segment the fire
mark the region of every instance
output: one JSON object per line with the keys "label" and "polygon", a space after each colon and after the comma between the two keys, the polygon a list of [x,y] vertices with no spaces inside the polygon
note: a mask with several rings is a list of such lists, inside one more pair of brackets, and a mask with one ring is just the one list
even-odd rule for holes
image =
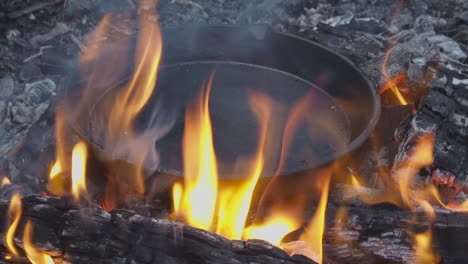
{"label": "fire", "polygon": [[64,193],[64,183],[61,175],[62,171],[62,167],[60,162],[57,160],[53,165],[51,169],[50,170],[48,183],[47,188],[50,193],[55,195],[59,195]]}
{"label": "fire", "polygon": [[386,82],[385,83],[380,89],[381,93],[388,89],[394,94],[400,105],[407,105],[408,103],[407,101],[401,93],[398,85],[401,83],[406,80],[406,74],[402,74],[398,75],[392,79],[392,78],[389,77],[387,68],[388,62],[389,59],[394,47],[391,47],[387,52],[384,58],[384,60],[382,66],[382,74]]}
{"label": "fire", "polygon": [[56,148],[56,153],[57,159],[51,168],[49,173],[49,177],[47,187],[49,193],[56,195],[62,195],[66,193],[65,182],[63,176],[63,172],[68,170],[69,164],[69,158],[66,152],[65,135],[65,122],[64,117],[62,111],[57,111],[55,119]]}
{"label": "fire", "polygon": [[8,177],[3,177],[0,184],[0,188],[11,184],[10,179],[9,181]]}
{"label": "fire", "polygon": [[431,230],[428,230],[423,233],[416,234],[414,235],[415,251],[415,263],[420,264],[434,264],[439,263],[439,261],[438,257],[434,255],[434,253],[432,249],[432,234]]}
{"label": "fire", "polygon": [[[162,41],[160,29],[155,14],[157,0],[142,0],[140,9],[138,31],[135,50],[129,40],[122,40],[120,33],[112,29],[111,24],[117,23],[119,18],[124,14],[107,14],[88,38],[86,42],[86,48],[80,56],[79,61],[80,65],[79,69],[84,81],[78,104],[73,108],[65,105],[57,110],[56,122],[57,158],[49,172],[48,190],[50,194],[61,195],[71,192],[76,199],[86,190],[85,177],[86,155],[82,145],[74,146],[68,144],[68,124],[64,121],[66,116],[82,127],[87,126],[91,117],[88,113],[90,108],[95,108],[97,114],[91,118],[96,119],[92,137],[103,139],[101,146],[105,152],[110,154],[109,160],[127,160],[136,166],[129,167],[131,171],[123,171],[119,164],[110,163],[111,176],[105,194],[106,199],[103,204],[114,205],[119,202],[114,199],[124,199],[124,194],[135,194],[142,195],[145,191],[143,171],[146,163],[157,164],[158,158],[154,148],[156,141],[167,133],[170,124],[157,126],[153,129],[148,129],[143,132],[136,131],[134,121],[154,93],[157,80],[157,75],[162,52]],[[132,52],[135,52],[133,73],[127,82],[112,90],[110,96],[105,96],[110,85],[121,83],[127,76],[128,63]],[[109,53],[109,45],[117,50],[113,53]],[[103,100],[98,105],[96,100]]]}
{"label": "fire", "polygon": [[361,182],[361,181],[358,176],[354,173],[351,173],[350,175],[350,179],[351,185],[360,187],[364,186]]}
{"label": "fire", "polygon": [[264,156],[263,154],[267,136],[267,130],[270,124],[272,99],[262,94],[256,93],[251,91],[249,94],[249,103],[257,118],[260,124],[258,146],[256,155],[250,160],[243,160],[238,163],[242,166],[243,170],[239,170],[239,173],[245,173],[247,177],[240,185],[235,188],[227,189],[223,189],[220,196],[219,203],[220,212],[218,224],[218,233],[233,239],[241,239],[248,213],[250,209],[253,193],[262,172],[264,165]]}
{"label": "fire", "polygon": [[405,204],[411,208],[414,208],[414,202],[419,203],[420,200],[428,199],[430,195],[411,188],[411,184],[415,181],[413,180],[421,168],[432,164],[433,160],[434,136],[431,134],[422,134],[417,140],[413,151],[407,159],[406,158],[405,164],[400,164],[394,171],[394,178],[395,178],[402,198]]}
{"label": "fire", "polygon": [[[415,263],[420,264],[434,264],[439,263],[439,257],[435,253],[432,248],[432,231],[433,230],[429,229],[422,233],[414,234],[413,239],[414,239]],[[434,208],[426,201],[421,201],[420,204],[428,218],[429,221],[432,222],[435,220],[436,216]]]}
{"label": "fire", "polygon": [[204,229],[210,229],[215,212],[216,201],[218,185],[217,176],[217,166],[212,137],[213,139],[208,106],[210,91],[214,76],[212,75],[206,87],[202,92],[198,104],[192,105],[187,110],[183,142],[184,164],[184,175],[185,173],[184,191],[180,208],[190,225]]}
{"label": "fire", "polygon": [[33,226],[31,222],[32,221],[28,221],[25,227],[23,237],[24,249],[29,260],[34,264],[54,264],[54,262],[52,258],[47,254],[43,252],[42,252],[35,247],[34,246],[32,236],[33,238]]}
{"label": "fire", "polygon": [[86,173],[87,151],[87,146],[83,141],[79,141],[75,146],[72,153],[72,191],[73,197],[77,200],[81,199],[80,198],[86,190]]}
{"label": "fire", "polygon": [[244,230],[244,238],[248,239],[252,238],[265,240],[277,246],[281,246],[282,239],[289,233],[296,230],[300,227],[301,223],[298,218],[293,218],[285,212],[281,212],[269,217],[265,222],[260,225],[252,225],[248,227]]}
{"label": "fire", "polygon": [[12,197],[10,203],[9,209],[9,213],[10,215],[13,219],[5,235],[5,243],[8,249],[13,255],[17,256],[18,254],[18,250],[15,245],[14,238],[22,213],[21,197],[17,194],[15,193]]}
{"label": "fire", "polygon": [[[176,217],[183,218],[193,226],[214,231],[230,239],[240,239],[244,236],[251,238],[251,236],[260,226],[251,227],[245,234],[244,230],[248,214],[250,210],[253,193],[262,172],[265,163],[264,152],[271,116],[272,99],[265,95],[253,92],[249,92],[249,102],[260,124],[259,135],[259,145],[253,157],[245,157],[238,161],[238,169],[233,173],[242,173],[246,179],[239,182],[219,184],[217,162],[214,150],[211,124],[208,106],[210,92],[213,83],[214,75],[212,75],[196,104],[188,108],[186,116],[186,121],[183,145],[185,177],[183,187],[180,183],[173,184],[173,206]],[[298,225],[295,219],[281,220],[275,216],[264,224],[269,225],[273,223],[277,226],[283,226],[282,230],[276,230],[272,238],[274,244],[287,233],[294,230]]]}
{"label": "fire", "polygon": [[330,185],[331,177],[331,170],[326,169],[320,173],[322,173],[322,181],[320,200],[313,217],[310,222],[306,228],[305,232],[301,235],[300,240],[306,242],[310,251],[306,256],[310,258],[318,263],[323,263],[323,251],[322,244],[323,236],[325,228],[325,216],[328,200],[328,194]]}
{"label": "fire", "polygon": [[179,214],[181,210],[180,208],[182,200],[183,190],[183,185],[177,182],[173,185],[172,191],[173,209],[176,214]]}

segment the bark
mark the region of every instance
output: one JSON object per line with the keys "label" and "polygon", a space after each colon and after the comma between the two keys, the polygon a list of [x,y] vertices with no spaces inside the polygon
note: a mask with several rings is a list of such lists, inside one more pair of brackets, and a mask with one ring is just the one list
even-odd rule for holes
{"label": "bark", "polygon": [[[172,221],[142,216],[128,210],[104,211],[98,206],[88,204],[81,207],[65,199],[45,196],[31,196],[23,198],[23,216],[16,234],[17,244],[21,246],[22,231],[27,219],[34,223],[34,240],[36,245],[54,257],[57,263],[65,262],[76,263],[274,263],[315,263],[300,255],[289,256],[286,252],[265,242],[257,240],[241,241],[227,239],[215,234]],[[327,224],[324,241],[325,263],[411,263],[414,259],[412,234],[423,232],[432,227],[434,234],[433,247],[442,259],[442,263],[457,263],[466,259],[465,250],[468,239],[468,215],[444,210],[437,210],[435,222],[427,221],[422,212],[411,212],[399,209],[394,206],[383,204],[368,206],[362,204],[354,197],[348,196],[341,199],[331,199],[327,211]],[[8,201],[2,200],[0,204],[0,214],[7,215]],[[0,236],[4,236],[8,224],[4,221],[1,225]],[[362,189],[357,192],[373,195],[378,191]],[[346,210],[346,218],[337,218],[338,212]],[[16,258],[14,263],[18,263],[25,258]],[[6,249],[1,247],[0,253],[5,253]],[[338,202],[348,205],[338,206]]]}
{"label": "bark", "polygon": [[[176,222],[163,219],[156,219],[139,215],[127,210],[118,210],[106,212],[97,206],[87,205],[81,207],[65,199],[43,196],[31,196],[23,198],[23,214],[21,223],[16,234],[17,241],[21,241],[22,231],[27,220],[31,220],[34,225],[34,240],[37,246],[56,258],[58,264],[62,261],[74,263],[199,263],[259,263],[306,264],[314,262],[302,256],[290,256],[284,251],[266,242],[258,240],[240,241],[227,239],[218,235]],[[8,201],[2,200],[0,204],[0,215],[7,215]],[[4,236],[7,223],[1,223],[0,235]],[[19,258],[11,260],[16,263],[25,259]]]}

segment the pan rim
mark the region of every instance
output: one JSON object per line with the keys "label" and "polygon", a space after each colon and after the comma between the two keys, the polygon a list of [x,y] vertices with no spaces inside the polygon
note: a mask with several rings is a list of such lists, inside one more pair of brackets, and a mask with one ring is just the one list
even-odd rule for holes
{"label": "pan rim", "polygon": [[[281,32],[266,24],[248,25],[209,24],[192,24],[190,25],[167,26],[162,28],[163,43],[165,36],[165,32],[175,30],[191,31],[191,32],[205,28],[219,28],[219,30],[228,29],[232,29],[247,30],[251,29],[258,30],[264,30],[264,33],[272,33],[285,38],[293,39],[304,42],[321,50],[339,59],[349,68],[355,71],[366,85],[372,98],[372,106],[373,112],[365,127],[360,131],[358,136],[350,139],[346,146],[325,158],[319,162],[315,162],[309,161],[289,170],[283,170],[278,173],[280,175],[287,175],[313,169],[319,168],[343,157],[361,147],[370,136],[377,124],[379,120],[381,112],[381,101],[377,90],[360,68],[359,68],[348,58],[343,55],[336,52],[329,48],[308,39],[286,32]],[[89,143],[98,148],[102,152],[102,146],[94,140],[92,136],[87,135],[86,128],[81,128],[74,125],[72,120],[68,120],[69,125],[83,138]],[[158,167],[148,169],[153,171],[153,173],[166,173],[177,176],[182,176],[184,171]],[[257,64],[251,63],[249,64],[267,68],[292,75],[296,78],[303,79],[308,82],[310,81],[291,73],[278,69]],[[70,96],[70,87],[64,89],[65,98]],[[233,60],[225,60],[225,62],[243,63]],[[168,64],[161,64],[161,67],[171,66],[169,62]],[[267,177],[268,179],[277,175],[271,175]],[[131,37],[135,34],[126,37]]]}

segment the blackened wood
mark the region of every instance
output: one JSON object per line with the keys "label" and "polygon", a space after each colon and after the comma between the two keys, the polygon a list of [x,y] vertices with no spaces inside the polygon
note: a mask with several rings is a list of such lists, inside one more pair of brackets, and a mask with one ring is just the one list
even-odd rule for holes
{"label": "blackened wood", "polygon": [[397,168],[406,161],[411,154],[418,139],[425,134],[431,134],[434,138],[434,162],[421,173],[420,182],[424,183],[432,182],[438,185],[441,190],[444,200],[451,201],[460,191],[464,189],[468,179],[468,66],[454,61],[449,60],[440,62],[436,67],[429,67],[428,71],[434,72],[433,77],[427,88],[427,92],[422,98],[417,106],[417,111],[397,132],[397,136],[401,141],[395,161],[394,168]]}
{"label": "blackened wood", "polygon": [[[23,217],[17,233],[18,241],[21,241],[24,224],[28,219],[34,222],[34,240],[36,245],[48,252],[58,260],[64,260],[73,263],[150,263],[308,263],[314,263],[302,256],[290,256],[280,249],[262,241],[241,241],[229,240],[215,234],[172,221],[142,216],[128,210],[103,211],[99,206],[88,205],[81,207],[67,200],[45,196],[30,196],[23,199]],[[468,246],[468,214],[450,212],[438,208],[436,220],[432,223],[425,218],[423,213],[411,212],[402,210],[390,205],[381,205],[367,206],[352,199],[340,202],[352,203],[343,207],[336,205],[332,198],[327,210],[327,226],[325,234],[325,263],[411,263],[414,259],[412,233],[423,232],[432,227],[436,235],[433,242],[434,249],[442,258],[442,263],[458,263],[466,259],[465,250]],[[7,215],[8,201],[2,200],[0,204],[0,215]],[[2,218],[0,225],[0,236],[4,236],[6,224]],[[346,218],[337,218],[338,212],[346,210]],[[368,190],[364,192],[371,194],[376,191]]]}
{"label": "blackened wood", "polygon": [[[215,234],[172,221],[141,216],[131,211],[121,210],[106,212],[97,206],[87,205],[81,208],[67,200],[45,196],[31,196],[23,198],[23,216],[16,236],[21,242],[22,231],[27,220],[31,220],[34,225],[34,240],[37,245],[60,261],[64,260],[73,263],[202,263],[252,263],[313,264],[314,262],[302,256],[290,256],[282,250],[263,241],[257,240],[242,241],[230,240]],[[2,200],[0,204],[0,215],[7,215],[8,201]],[[3,238],[7,224],[2,217],[0,234]]]}

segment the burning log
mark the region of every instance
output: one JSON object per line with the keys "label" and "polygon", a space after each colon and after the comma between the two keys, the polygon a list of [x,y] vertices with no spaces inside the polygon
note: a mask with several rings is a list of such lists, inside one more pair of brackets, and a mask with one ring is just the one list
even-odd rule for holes
{"label": "burning log", "polygon": [[[168,220],[139,215],[129,210],[116,210],[107,212],[95,204],[82,207],[66,198],[58,198],[47,196],[29,196],[22,199],[23,213],[16,232],[16,245],[24,245],[20,238],[26,223],[29,219],[35,228],[33,239],[35,247],[61,261],[76,263],[246,263],[281,263],[302,264],[314,262],[300,255],[289,256],[286,252],[266,242],[259,240],[240,241],[227,239],[213,233]],[[327,223],[324,241],[324,262],[329,263],[375,263],[379,261],[399,263],[413,263],[415,258],[414,243],[408,230],[415,234],[422,233],[429,228],[433,228],[435,235],[432,247],[439,253],[443,263],[453,263],[464,258],[464,247],[468,231],[468,215],[447,210],[437,210],[434,222],[429,226],[422,211],[420,217],[414,218],[415,212],[405,211],[390,205],[381,204],[370,206],[364,206],[357,199],[344,199],[335,199],[329,202],[327,213]],[[0,211],[2,215],[8,215],[9,201],[1,200]],[[5,237],[8,224],[2,219],[0,236]],[[360,187],[360,193],[377,194],[375,190],[364,190]],[[458,247],[446,241],[456,236]],[[3,246],[0,250],[2,256],[10,256]],[[343,209],[346,213],[346,218],[337,217]],[[13,257],[13,261],[22,261],[24,257]],[[351,202],[343,207],[342,202]],[[351,185],[344,189],[355,189]]]}
{"label": "burning log", "polygon": [[[282,250],[266,242],[258,240],[241,241],[236,239],[232,241],[216,234],[168,220],[145,217],[128,210],[118,210],[107,212],[97,206],[88,205],[84,209],[68,200],[46,196],[30,196],[23,199],[23,216],[17,230],[17,234],[23,229],[27,221],[31,219],[35,231],[33,241],[37,247],[58,259],[75,263],[248,263],[272,263],[305,264],[314,262],[302,256],[290,256]],[[4,200],[0,202],[0,215],[8,215],[9,202]],[[2,220],[0,235],[5,238],[7,223]],[[9,256],[4,247],[1,254],[5,256]],[[13,261],[21,261],[21,257]]]}
{"label": "burning log", "polygon": [[428,70],[434,72],[434,78],[430,84],[426,93],[419,102],[417,111],[411,118],[406,120],[396,133],[397,140],[401,142],[394,166],[397,167],[404,162],[415,141],[424,134],[431,134],[435,136],[433,164],[426,167],[424,172],[420,174],[422,183],[432,182],[438,185],[445,201],[452,201],[459,192],[464,190],[467,180],[466,144],[467,140],[467,97],[466,90],[468,86],[468,66],[452,61],[448,61],[439,69],[433,67]]}

